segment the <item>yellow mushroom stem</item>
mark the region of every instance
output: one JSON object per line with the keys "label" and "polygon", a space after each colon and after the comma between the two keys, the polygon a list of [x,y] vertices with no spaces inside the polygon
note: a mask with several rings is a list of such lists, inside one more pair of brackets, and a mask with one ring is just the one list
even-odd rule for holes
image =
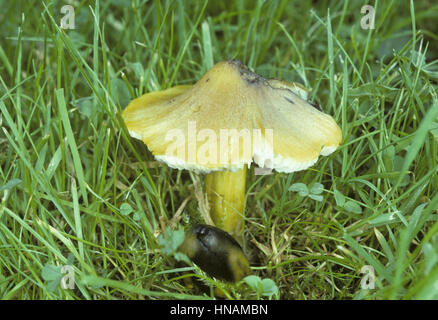
{"label": "yellow mushroom stem", "polygon": [[217,227],[222,229],[239,239],[241,236],[243,230],[244,218],[244,204],[245,198],[246,176],[247,169],[246,166],[234,172],[230,171],[218,171],[206,175],[205,182],[207,195],[210,206],[210,216]]}

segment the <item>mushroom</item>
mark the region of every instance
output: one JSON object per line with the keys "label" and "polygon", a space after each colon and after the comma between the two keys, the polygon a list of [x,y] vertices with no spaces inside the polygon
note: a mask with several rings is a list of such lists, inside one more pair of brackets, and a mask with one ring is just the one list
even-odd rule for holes
{"label": "mushroom", "polygon": [[250,273],[249,263],[239,243],[230,235],[226,232],[218,228],[202,224],[197,224],[186,233],[186,237],[179,250],[192,260],[196,264],[209,275],[223,281],[232,282],[238,282]]}
{"label": "mushroom", "polygon": [[237,237],[241,236],[243,228],[246,173],[252,162],[263,168],[268,168],[287,173],[306,169],[314,164],[320,155],[328,155],[335,151],[342,140],[342,132],[332,117],[322,112],[300,97],[299,93],[302,89],[295,84],[275,79],[266,79],[252,72],[237,60],[218,62],[194,85],[177,86],[161,91],[148,93],[132,101],[124,111],[122,115],[131,136],[142,140],[152,152],[156,159],[165,163],[172,168],[192,170],[199,173],[206,173],[206,190],[211,209],[210,215],[215,225]]}

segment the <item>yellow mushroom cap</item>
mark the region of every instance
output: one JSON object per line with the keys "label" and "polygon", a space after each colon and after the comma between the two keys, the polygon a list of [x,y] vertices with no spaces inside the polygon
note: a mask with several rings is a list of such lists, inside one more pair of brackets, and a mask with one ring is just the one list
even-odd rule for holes
{"label": "yellow mushroom cap", "polygon": [[342,132],[332,117],[320,111],[301,98],[299,92],[304,90],[295,84],[275,79],[266,79],[252,72],[237,60],[218,62],[194,86],[178,86],[165,90],[146,94],[132,101],[124,111],[122,115],[131,136],[142,140],[148,147],[157,159],[166,163],[173,168],[193,170],[199,172],[207,172],[223,170],[236,170],[254,162],[261,167],[271,168],[281,172],[292,172],[306,169],[316,162],[320,154],[327,155],[336,150],[342,140]]}

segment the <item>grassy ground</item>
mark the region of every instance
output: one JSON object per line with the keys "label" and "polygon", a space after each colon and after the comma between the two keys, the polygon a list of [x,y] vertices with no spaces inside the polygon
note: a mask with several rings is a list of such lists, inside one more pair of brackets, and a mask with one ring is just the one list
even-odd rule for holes
{"label": "grassy ground", "polygon": [[[290,299],[438,299],[437,173],[438,106],[436,92],[438,47],[437,28],[438,6],[431,1],[412,2],[406,1],[372,1],[376,14],[375,29],[365,30],[360,27],[362,1],[261,1],[206,2],[198,1],[77,1],[72,2],[75,12],[75,30],[60,30],[62,0],[29,5],[27,1],[0,1],[0,62],[0,297],[6,299],[122,299],[199,298],[200,292],[188,290],[181,280],[186,269],[211,286],[216,282],[194,267],[180,269],[172,256],[162,253],[156,237],[172,220],[178,209],[183,210],[180,225],[186,226],[202,220],[195,195],[195,176],[157,164],[143,143],[129,137],[118,112],[133,98],[150,91],[195,82],[215,62],[236,57],[262,75],[300,82],[312,89],[312,100],[336,118],[343,131],[344,143],[333,155],[321,158],[315,166],[304,172],[263,176],[248,174],[245,237],[254,275],[273,280],[279,290],[271,298]],[[229,298],[267,298],[243,282],[234,286],[218,283]],[[73,265],[75,289],[61,289],[61,266]],[[361,289],[361,268],[371,266],[376,276],[374,289]],[[322,198],[292,191],[315,186],[323,185]]]}

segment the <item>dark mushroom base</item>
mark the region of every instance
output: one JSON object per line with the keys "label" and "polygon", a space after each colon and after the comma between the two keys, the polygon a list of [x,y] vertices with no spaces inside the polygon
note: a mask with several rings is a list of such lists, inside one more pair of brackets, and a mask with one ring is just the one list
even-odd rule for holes
{"label": "dark mushroom base", "polygon": [[218,228],[206,225],[197,224],[186,233],[186,237],[184,242],[179,249],[179,250],[185,254],[197,265],[210,276],[228,282],[235,282],[239,281],[250,273],[249,263],[239,243],[230,235],[226,232]]}

